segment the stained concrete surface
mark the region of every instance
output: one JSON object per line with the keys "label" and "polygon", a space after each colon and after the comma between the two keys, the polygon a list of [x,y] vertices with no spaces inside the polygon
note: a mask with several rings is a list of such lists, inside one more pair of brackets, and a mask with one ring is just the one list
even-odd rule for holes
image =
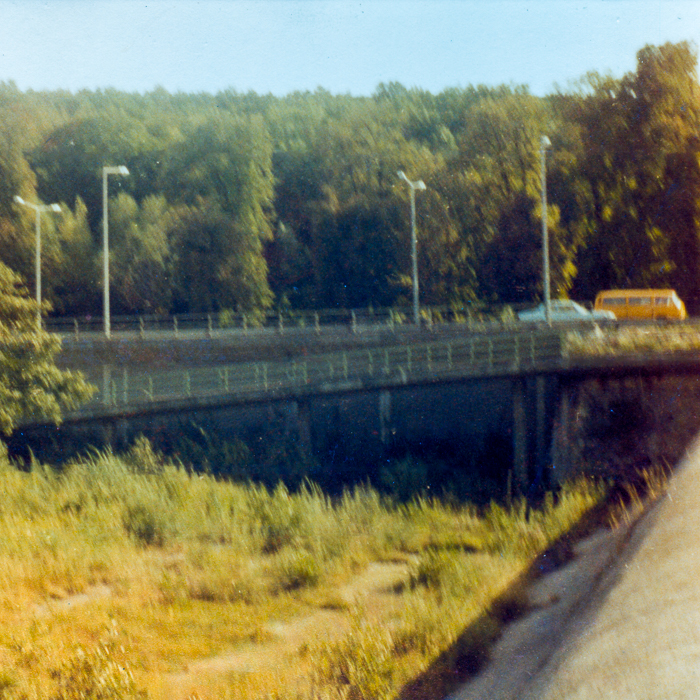
{"label": "stained concrete surface", "polygon": [[697,700],[700,696],[700,441],[696,441],[673,474],[667,493],[633,525],[599,531],[577,545],[573,561],[535,582],[529,591],[531,612],[510,625],[493,650],[490,660],[482,672],[450,697],[454,700],[593,700],[612,698],[619,700]]}

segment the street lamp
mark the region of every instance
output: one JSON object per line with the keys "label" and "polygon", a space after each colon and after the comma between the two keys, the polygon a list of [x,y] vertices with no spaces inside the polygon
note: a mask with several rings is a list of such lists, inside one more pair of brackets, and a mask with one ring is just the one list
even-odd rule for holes
{"label": "street lamp", "polygon": [[543,261],[543,290],[545,310],[545,319],[547,324],[551,326],[552,321],[551,316],[550,281],[549,256],[548,231],[547,224],[547,202],[546,179],[546,150],[551,147],[551,143],[548,137],[543,135],[540,140],[541,172],[542,219]]}
{"label": "street lamp", "polygon": [[36,214],[36,235],[35,258],[36,299],[37,307],[37,330],[41,331],[42,327],[41,304],[41,223],[41,212],[49,212],[60,213],[61,209],[60,205],[56,203],[45,205],[39,205],[30,203],[26,201],[20,196],[16,195],[14,201],[23,206],[33,209]]}
{"label": "street lamp", "polygon": [[103,191],[103,282],[104,304],[104,332],[107,339],[111,338],[110,311],[109,280],[109,257],[108,234],[108,175],[129,175],[128,169],[123,166],[104,166],[102,169]]}
{"label": "street lamp", "polygon": [[415,190],[426,190],[426,185],[422,180],[414,181],[409,180],[403,171],[398,171],[398,176],[408,184],[410,189],[411,217],[411,226],[412,236],[411,240],[412,272],[413,308],[414,322],[417,326],[419,323],[419,290],[417,268],[417,247],[415,203]]}

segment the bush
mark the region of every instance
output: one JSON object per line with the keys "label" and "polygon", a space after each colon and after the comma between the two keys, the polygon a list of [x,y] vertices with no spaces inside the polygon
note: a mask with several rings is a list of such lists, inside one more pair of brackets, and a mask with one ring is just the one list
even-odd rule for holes
{"label": "bush", "polygon": [[235,314],[233,310],[229,309],[222,309],[218,315],[218,324],[220,328],[229,328],[234,326],[235,322]]}
{"label": "bush", "polygon": [[165,464],[163,457],[158,453],[154,451],[150,442],[147,438],[141,435],[123,456],[122,459],[126,466],[133,472],[137,474],[159,474],[163,472]]}
{"label": "bush", "polygon": [[135,503],[126,506],[122,520],[124,528],[128,534],[135,538],[138,542],[144,545],[152,545],[161,546],[165,540],[165,525],[160,515],[153,504]]}

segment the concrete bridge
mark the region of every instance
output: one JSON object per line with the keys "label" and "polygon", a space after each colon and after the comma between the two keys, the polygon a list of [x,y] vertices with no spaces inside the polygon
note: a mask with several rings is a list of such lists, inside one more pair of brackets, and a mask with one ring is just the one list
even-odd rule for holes
{"label": "concrete bridge", "polygon": [[[641,378],[700,371],[700,357],[693,353],[646,356],[571,357],[566,351],[562,330],[488,327],[470,331],[453,327],[440,330],[408,329],[401,334],[377,329],[358,334],[303,331],[283,336],[267,330],[254,336],[235,334],[218,337],[124,337],[108,341],[99,337],[65,338],[60,364],[82,370],[99,389],[91,402],[65,416],[63,431],[79,428],[103,433],[97,442],[127,443],[131,436],[179,416],[228,413],[227,425],[235,432],[240,426],[267,425],[275,415],[286,431],[294,431],[305,448],[317,454],[336,450],[338,440],[346,454],[379,457],[388,445],[398,442],[409,445],[432,439],[468,443],[478,434],[497,433],[512,441],[514,487],[521,492],[540,480],[552,462],[565,474],[570,460],[568,433],[571,422],[571,405],[578,385],[588,379]],[[27,421],[20,430],[29,433],[50,429]]]}

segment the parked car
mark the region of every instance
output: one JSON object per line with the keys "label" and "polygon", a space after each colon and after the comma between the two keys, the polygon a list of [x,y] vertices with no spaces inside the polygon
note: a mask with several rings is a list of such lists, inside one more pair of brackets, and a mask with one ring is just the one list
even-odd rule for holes
{"label": "parked car", "polygon": [[[551,320],[554,322],[588,322],[611,321],[617,320],[615,314],[608,310],[601,310],[595,309],[591,311],[576,302],[569,300],[553,300],[550,302],[551,308]],[[519,320],[526,322],[542,322],[546,320],[545,315],[545,305],[543,303],[535,308],[522,311],[517,314]]]}

